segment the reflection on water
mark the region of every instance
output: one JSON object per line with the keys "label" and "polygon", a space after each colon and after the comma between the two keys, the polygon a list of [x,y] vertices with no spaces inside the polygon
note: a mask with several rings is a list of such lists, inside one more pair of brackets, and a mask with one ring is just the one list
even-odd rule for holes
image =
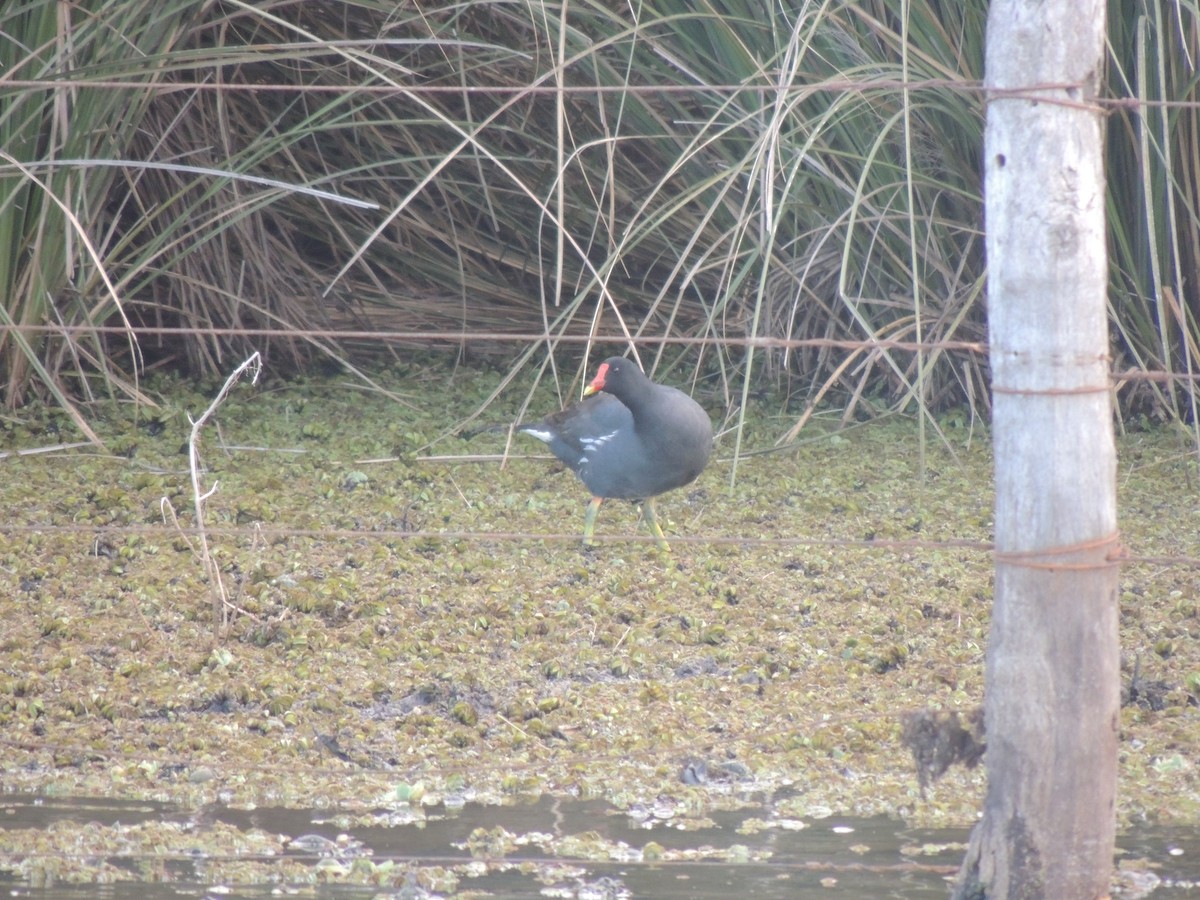
{"label": "reflection on water", "polygon": [[[767,805],[718,814],[678,828],[671,815],[650,810],[620,812],[598,801],[541,801],[506,807],[463,806],[353,814],[273,808],[246,810],[212,807],[193,812],[159,804],[0,794],[0,889],[9,896],[40,900],[205,897],[257,898],[293,895],[334,900],[452,896],[457,891],[478,891],[492,897],[695,898],[831,896],[854,898],[943,898],[963,852],[966,832],[911,829],[896,820],[830,818],[800,822],[778,815]],[[1194,896],[1200,837],[1193,829],[1143,829],[1120,840],[1124,857],[1142,859],[1160,881],[1153,898]]]}

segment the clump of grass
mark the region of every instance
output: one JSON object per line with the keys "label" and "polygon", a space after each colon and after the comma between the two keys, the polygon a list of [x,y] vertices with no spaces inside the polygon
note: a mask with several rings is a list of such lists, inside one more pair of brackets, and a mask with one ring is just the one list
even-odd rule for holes
{"label": "clump of grass", "polygon": [[[380,0],[161,7],[143,0],[89,15],[25,1],[0,13],[4,70],[35,85],[0,89],[16,100],[0,116],[8,162],[0,164],[0,231],[11,253],[0,264],[0,283],[17,299],[5,312],[6,401],[12,406],[39,389],[64,404],[90,395],[97,373],[113,393],[133,393],[138,362],[182,364],[212,374],[259,346],[273,367],[302,366],[316,352],[345,364],[359,349],[287,329],[328,327],[496,334],[460,351],[502,352],[513,371],[531,364],[553,376],[564,398],[587,338],[610,337],[600,354],[635,346],[648,368],[675,368],[675,382],[704,378],[715,403],[742,410],[764,374],[785,396],[840,407],[846,419],[976,404],[987,413],[979,161],[983,109],[979,92],[986,4],[875,0],[799,7],[764,20],[756,3],[713,6],[438,4],[409,8]],[[1111,137],[1114,313],[1121,357],[1134,365],[1189,372],[1196,333],[1188,278],[1195,243],[1194,111],[1117,115]],[[1196,27],[1187,9],[1173,8],[1114,18],[1110,92],[1152,100],[1187,97],[1191,59],[1176,36]],[[134,324],[192,328],[188,339],[143,337],[139,345],[93,333],[33,334],[21,325],[106,325],[121,311]],[[1169,387],[1139,394],[1167,415],[1184,415]],[[505,333],[546,335],[514,353]],[[134,52],[115,51],[99,37],[119,31]]]}
{"label": "clump of grass", "polygon": [[[148,89],[164,77],[156,59],[175,46],[181,27],[193,14],[185,3],[165,6],[147,1],[119,4],[104,17],[77,7],[28,1],[6,4],[0,15],[0,67],[9,85],[0,84],[0,247],[0,288],[6,299],[0,310],[0,355],[6,404],[13,408],[26,400],[32,390],[50,396],[72,414],[77,424],[91,439],[96,437],[72,401],[92,394],[86,380],[68,384],[65,373],[99,372],[108,388],[136,395],[136,385],[110,363],[112,346],[85,326],[103,325],[122,315],[122,294],[107,271],[109,251],[121,236],[105,224],[115,170],[92,168],[81,160],[122,157],[153,94]],[[92,82],[122,81],[126,87],[91,86]],[[56,335],[41,329],[62,327]]]}

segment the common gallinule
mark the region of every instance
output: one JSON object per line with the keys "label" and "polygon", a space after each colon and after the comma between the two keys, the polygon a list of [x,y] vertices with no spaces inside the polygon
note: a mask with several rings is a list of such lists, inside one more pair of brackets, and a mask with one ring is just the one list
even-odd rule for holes
{"label": "common gallinule", "polygon": [[591,546],[596,516],[604,499],[641,500],[646,519],[661,548],[669,549],[656,517],[655,496],[692,482],[705,467],[710,455],[713,432],[710,419],[701,406],[689,396],[672,387],[653,383],[631,359],[611,357],[601,364],[597,374],[584,391],[584,400],[535,423],[522,425],[518,430],[545,442],[556,457],[573,470],[593,494],[585,516],[583,543]]}

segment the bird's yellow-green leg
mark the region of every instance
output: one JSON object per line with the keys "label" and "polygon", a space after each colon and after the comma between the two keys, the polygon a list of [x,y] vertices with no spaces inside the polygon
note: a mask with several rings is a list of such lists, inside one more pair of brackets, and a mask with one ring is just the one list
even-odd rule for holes
{"label": "bird's yellow-green leg", "polygon": [[643,502],[643,509],[645,517],[651,531],[657,539],[657,543],[660,548],[665,551],[669,551],[669,545],[659,524],[657,518],[654,498],[650,498]]}
{"label": "bird's yellow-green leg", "polygon": [[583,537],[583,545],[588,547],[593,546],[593,535],[596,518],[604,498],[600,497],[593,497],[588,506],[585,515],[585,525]]}

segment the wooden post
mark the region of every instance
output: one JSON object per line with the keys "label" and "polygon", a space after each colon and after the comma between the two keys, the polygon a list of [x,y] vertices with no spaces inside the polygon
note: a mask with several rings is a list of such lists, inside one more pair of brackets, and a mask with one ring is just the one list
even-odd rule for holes
{"label": "wooden post", "polygon": [[1093,102],[1099,86],[1105,27],[1104,0],[993,0],[989,12],[986,67],[987,111],[985,158],[990,350],[994,398],[996,588],[986,668],[987,794],[983,818],[974,830],[955,894],[956,898],[1090,900],[1107,895],[1113,857],[1119,697],[1118,590],[1115,453],[1109,383],[1105,209],[1101,111]]}

